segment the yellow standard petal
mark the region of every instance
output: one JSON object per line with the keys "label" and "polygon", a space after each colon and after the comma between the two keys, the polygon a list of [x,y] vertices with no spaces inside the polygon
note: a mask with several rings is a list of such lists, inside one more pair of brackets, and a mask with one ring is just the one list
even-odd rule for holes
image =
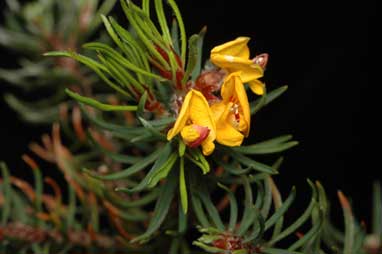
{"label": "yellow standard petal", "polygon": [[[258,79],[264,76],[264,70],[261,66],[250,59],[249,50],[247,44],[250,38],[246,37],[240,37],[234,40],[223,44],[212,49],[210,57],[212,63],[230,73],[241,71],[241,75],[240,76],[243,83],[249,83],[258,81],[262,84]],[[259,95],[263,94],[265,90],[258,86],[254,87],[255,85],[251,86],[252,91]]]}
{"label": "yellow standard petal", "polygon": [[249,37],[238,37],[238,38],[234,40],[215,47],[211,50],[211,56],[214,55],[225,55],[248,59],[250,54],[247,44],[250,39]]}

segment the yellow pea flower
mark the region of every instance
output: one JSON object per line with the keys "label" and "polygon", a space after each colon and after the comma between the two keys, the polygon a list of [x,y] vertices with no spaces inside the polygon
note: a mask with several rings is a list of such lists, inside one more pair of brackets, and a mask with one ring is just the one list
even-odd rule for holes
{"label": "yellow pea flower", "polygon": [[210,155],[213,151],[215,147],[214,141],[216,138],[216,125],[213,118],[212,112],[207,101],[203,95],[203,94],[198,91],[191,89],[185,97],[178,117],[172,129],[169,130],[167,134],[167,139],[170,140],[180,133],[183,140],[188,146],[193,147],[202,146],[202,151],[204,155]]}
{"label": "yellow pea flower", "polygon": [[224,69],[230,73],[241,71],[241,79],[243,83],[248,83],[252,91],[257,94],[260,95],[264,94],[265,90],[265,84],[258,79],[264,76],[264,70],[260,64],[256,61],[249,59],[250,55],[249,49],[247,44],[250,38],[246,37],[239,37],[234,40],[215,47],[211,51],[210,59],[212,63],[221,68]]}
{"label": "yellow pea flower", "polygon": [[240,146],[244,138],[249,135],[250,127],[250,108],[246,92],[241,79],[241,72],[234,72],[227,76],[222,86],[221,91],[222,101],[211,105],[211,109],[213,113],[216,124],[216,141],[227,146]]}

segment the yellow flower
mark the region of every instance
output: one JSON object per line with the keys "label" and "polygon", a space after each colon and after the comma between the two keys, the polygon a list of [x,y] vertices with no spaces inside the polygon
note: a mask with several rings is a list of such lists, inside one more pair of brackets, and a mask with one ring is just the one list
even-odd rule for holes
{"label": "yellow flower", "polygon": [[234,72],[226,77],[221,89],[222,101],[214,104],[211,107],[216,124],[216,141],[227,146],[240,146],[243,141],[244,136],[248,136],[250,129],[250,108],[247,96],[241,78],[241,72]]}
{"label": "yellow flower", "polygon": [[230,73],[241,71],[241,79],[243,83],[248,83],[252,91],[257,94],[260,95],[264,94],[265,90],[265,84],[258,79],[264,76],[264,70],[260,64],[253,60],[249,59],[250,55],[249,50],[247,44],[250,38],[246,37],[239,37],[234,40],[215,47],[211,51],[211,61],[217,66],[224,69]]}
{"label": "yellow flower", "polygon": [[216,138],[216,127],[211,110],[207,101],[203,95],[198,91],[191,89],[186,95],[178,117],[173,128],[168,131],[167,135],[167,139],[170,140],[176,136],[180,132],[181,136],[186,144],[191,147],[196,147],[200,145],[202,146],[203,155],[210,155],[213,151],[215,147],[214,142]]}

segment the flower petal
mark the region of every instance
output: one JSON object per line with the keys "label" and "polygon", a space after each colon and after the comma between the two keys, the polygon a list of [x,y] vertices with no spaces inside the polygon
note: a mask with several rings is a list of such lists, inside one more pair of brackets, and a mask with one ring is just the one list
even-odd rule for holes
{"label": "flower petal", "polygon": [[223,102],[218,102],[220,103],[216,103],[212,105],[211,104],[211,109],[215,122],[217,123],[221,117],[224,112],[226,108],[226,104]]}
{"label": "flower petal", "polygon": [[[253,64],[247,65],[240,65],[236,66],[241,73],[241,75],[240,76],[243,83],[252,82],[250,81],[256,80],[264,76],[264,71],[260,66],[260,65],[252,63]],[[233,69],[226,69],[230,72],[232,72],[235,70]],[[237,71],[236,68],[235,71]]]}
{"label": "flower petal", "polygon": [[[234,72],[227,77],[223,85],[221,90],[221,94],[223,99],[223,102],[228,103],[230,100],[239,105],[239,112],[244,119],[240,119],[241,128],[246,136],[250,135],[249,134],[250,126],[250,108],[247,95],[243,84],[241,80],[241,72]],[[246,123],[246,128],[243,128],[243,123]]]}
{"label": "flower petal", "polygon": [[251,116],[250,111],[250,107],[247,95],[243,84],[240,79],[236,78],[235,81],[235,95],[239,101],[239,111],[243,116],[244,117],[240,117],[240,124],[242,127],[242,123],[245,122],[247,127],[247,128],[243,130],[244,133],[246,137],[249,135],[250,127]]}
{"label": "flower petal", "polygon": [[201,92],[194,90],[190,91],[194,93],[190,105],[190,118],[193,123],[202,126],[207,127],[210,131],[207,137],[202,143],[202,148],[203,154],[207,156],[211,154],[215,148],[214,142],[216,138],[216,124],[213,118],[212,112],[210,108],[206,99]]}
{"label": "flower petal", "polygon": [[[203,94],[198,91],[191,89],[187,94],[182,105],[179,115],[172,129],[170,129],[167,135],[167,139],[170,140],[180,132],[182,136],[186,143],[190,143],[192,145],[193,142],[199,142],[198,138],[203,138],[201,143],[204,156],[212,153],[215,147],[214,142],[216,138],[216,125],[212,115],[212,112],[206,99]],[[209,132],[207,137],[200,132],[198,134],[198,128],[194,128],[196,126],[204,128]],[[193,125],[186,125],[190,121]]]}
{"label": "flower petal", "polygon": [[214,150],[215,149],[215,145],[213,141],[209,140],[205,140],[201,145],[202,145],[202,151],[205,156],[207,156],[211,154]]}
{"label": "flower petal", "polygon": [[[221,144],[228,146],[239,146],[243,143],[244,135],[242,134],[231,125],[228,120],[230,112],[231,106],[232,108],[233,103],[227,103],[224,111],[219,119],[217,123],[217,135],[216,140]],[[216,108],[220,108],[220,105],[219,107]]]}
{"label": "flower petal", "polygon": [[230,73],[241,71],[241,78],[244,83],[263,77],[264,73],[264,69],[258,64],[255,64],[253,61],[236,57],[232,57],[224,55],[214,55],[216,56],[211,56],[211,61],[216,65],[221,68],[225,69]]}
{"label": "flower petal", "polygon": [[242,67],[243,66],[254,65],[253,61],[248,59],[229,55],[217,54],[211,54],[211,62],[212,62],[217,66],[224,69],[237,71],[241,69]]}
{"label": "flower petal", "polygon": [[192,148],[196,147],[203,143],[204,141],[208,136],[210,132],[210,130],[206,127],[201,126],[193,124],[184,127],[181,132],[181,135],[184,141],[187,145],[188,146]]}
{"label": "flower petal", "polygon": [[199,139],[200,137],[200,132],[195,128],[193,124],[192,125],[188,125],[183,128],[180,133],[182,137],[186,144],[187,143],[191,143]]}
{"label": "flower petal", "polygon": [[203,94],[198,91],[192,89],[189,93],[193,94],[191,100],[190,98],[189,110],[190,108],[189,114],[190,120],[191,120],[193,124],[199,125],[205,127],[207,127],[210,131],[209,135],[208,135],[207,139],[211,140],[215,140],[216,136],[216,125],[212,115],[212,112],[207,101],[203,95]]}
{"label": "flower petal", "polygon": [[250,88],[255,94],[262,95],[265,93],[265,84],[262,82],[258,80],[254,80],[248,83]]}
{"label": "flower petal", "polygon": [[250,39],[249,37],[239,37],[234,40],[220,45],[215,47],[211,50],[211,56],[216,54],[232,56],[247,59],[249,58],[249,49],[247,45],[247,44]]}
{"label": "flower petal", "polygon": [[183,102],[180,112],[176,121],[173,128],[168,131],[167,136],[167,140],[170,140],[178,134],[185,126],[189,117],[189,109],[190,101],[192,97],[192,95],[191,91],[187,93]]}

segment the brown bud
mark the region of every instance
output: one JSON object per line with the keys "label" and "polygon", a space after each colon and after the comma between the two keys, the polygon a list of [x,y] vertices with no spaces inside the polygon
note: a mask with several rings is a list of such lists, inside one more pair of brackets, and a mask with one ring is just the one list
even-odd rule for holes
{"label": "brown bud", "polygon": [[256,64],[261,65],[259,66],[263,68],[264,69],[265,69],[268,61],[269,55],[266,53],[262,53],[264,54],[257,55],[252,61]]}

